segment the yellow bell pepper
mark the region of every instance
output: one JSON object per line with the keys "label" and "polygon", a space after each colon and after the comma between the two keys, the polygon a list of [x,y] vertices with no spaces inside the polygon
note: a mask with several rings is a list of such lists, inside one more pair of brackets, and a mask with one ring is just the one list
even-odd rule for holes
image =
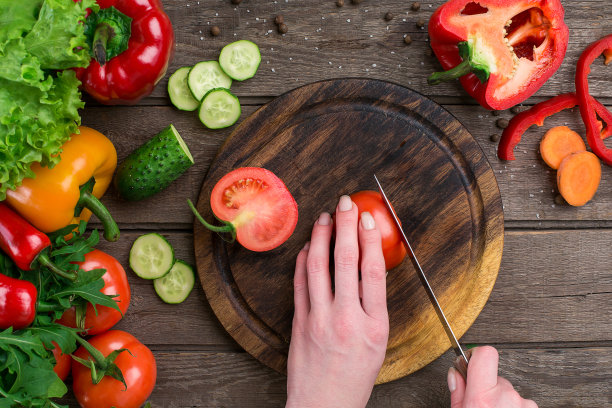
{"label": "yellow bell pepper", "polygon": [[111,181],[117,162],[117,154],[112,142],[101,133],[81,125],[79,134],[72,135],[71,139],[62,146],[61,161],[52,168],[44,167],[37,163],[31,166],[36,178],[26,178],[16,190],[8,190],[6,201],[35,227],[44,232],[53,232],[72,224],[78,224],[80,220],[88,221],[93,212],[103,223],[105,231],[104,236],[108,241],[116,241],[119,237],[119,229],[108,211],[98,199],[105,193]]}

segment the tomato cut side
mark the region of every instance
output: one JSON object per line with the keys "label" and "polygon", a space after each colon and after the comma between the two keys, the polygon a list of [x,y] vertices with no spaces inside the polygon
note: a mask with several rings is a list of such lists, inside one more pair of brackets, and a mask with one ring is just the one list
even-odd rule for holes
{"label": "tomato cut side", "polygon": [[298,211],[296,202],[283,182],[272,172],[263,168],[245,167],[233,170],[220,179],[214,187],[211,194],[211,207],[213,212],[219,219],[230,222],[236,230],[236,237],[240,244],[252,251],[265,251],[273,249],[285,242],[292,234],[296,226],[298,218]]}

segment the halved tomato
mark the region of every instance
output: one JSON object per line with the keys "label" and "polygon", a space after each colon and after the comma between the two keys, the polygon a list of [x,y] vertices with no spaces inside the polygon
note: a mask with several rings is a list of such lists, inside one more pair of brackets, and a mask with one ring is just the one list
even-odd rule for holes
{"label": "halved tomato", "polygon": [[227,221],[235,231],[238,242],[246,248],[253,251],[265,251],[273,249],[284,243],[292,234],[296,226],[298,218],[298,212],[297,203],[283,182],[272,172],[263,168],[251,167],[246,167],[233,170],[220,179],[214,187],[211,194],[211,207],[214,214],[221,220]]}

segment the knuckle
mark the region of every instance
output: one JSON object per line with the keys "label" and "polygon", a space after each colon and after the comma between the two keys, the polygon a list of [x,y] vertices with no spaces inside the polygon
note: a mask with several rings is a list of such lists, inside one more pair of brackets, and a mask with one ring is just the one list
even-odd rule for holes
{"label": "knuckle", "polygon": [[335,259],[336,267],[343,268],[352,268],[357,266],[359,259],[359,253],[358,249],[352,247],[344,246],[335,249]]}
{"label": "knuckle", "polygon": [[496,361],[499,357],[498,352],[494,347],[490,346],[479,346],[481,347],[477,347],[474,351],[475,356],[479,359],[481,359],[489,361]]}
{"label": "knuckle", "polygon": [[367,246],[373,246],[380,245],[381,238],[378,230],[375,229],[373,230],[362,231],[362,243]]}
{"label": "knuckle", "polygon": [[307,285],[307,279],[302,278],[304,277],[294,278],[294,292],[296,296],[308,292]]}
{"label": "knuckle", "polygon": [[386,346],[387,342],[388,342],[389,328],[388,322],[380,321],[376,321],[371,327],[368,333],[368,336],[371,343],[376,346]]}
{"label": "knuckle", "polygon": [[364,277],[375,283],[379,283],[385,281],[386,277],[386,270],[385,266],[384,259],[379,260],[372,260],[364,261],[362,267],[362,274],[366,276]]}

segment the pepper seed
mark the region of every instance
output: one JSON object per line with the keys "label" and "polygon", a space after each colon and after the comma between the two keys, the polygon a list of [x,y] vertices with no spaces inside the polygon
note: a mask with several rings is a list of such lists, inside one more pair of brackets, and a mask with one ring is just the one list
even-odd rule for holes
{"label": "pepper seed", "polygon": [[283,15],[277,15],[274,21],[276,25],[280,25],[284,23],[284,20]]}
{"label": "pepper seed", "polygon": [[387,21],[391,21],[394,17],[394,16],[391,12],[387,12],[384,17],[385,20]]}
{"label": "pepper seed", "polygon": [[288,29],[288,26],[284,23],[283,23],[278,26],[278,31],[280,34],[284,34],[287,33]]}
{"label": "pepper seed", "polygon": [[500,139],[500,135],[498,134],[493,134],[490,136],[490,140],[493,142],[498,142]]}
{"label": "pepper seed", "polygon": [[217,26],[213,26],[210,31],[211,35],[216,37],[216,36],[220,35],[221,32],[219,27]]}
{"label": "pepper seed", "polygon": [[416,26],[420,29],[424,28],[426,23],[424,19],[419,19],[416,24]]}
{"label": "pepper seed", "polygon": [[496,126],[502,129],[508,128],[509,122],[507,119],[503,118],[498,118],[496,122]]}
{"label": "pepper seed", "polygon": [[344,5],[344,0],[337,0],[336,3],[337,7],[343,7]]}
{"label": "pepper seed", "polygon": [[421,4],[419,2],[415,2],[413,3],[412,3],[411,7],[412,11],[416,11],[420,10],[420,8]]}
{"label": "pepper seed", "polygon": [[410,45],[412,42],[411,36],[410,35],[406,35],[404,38],[404,43],[408,45]]}

